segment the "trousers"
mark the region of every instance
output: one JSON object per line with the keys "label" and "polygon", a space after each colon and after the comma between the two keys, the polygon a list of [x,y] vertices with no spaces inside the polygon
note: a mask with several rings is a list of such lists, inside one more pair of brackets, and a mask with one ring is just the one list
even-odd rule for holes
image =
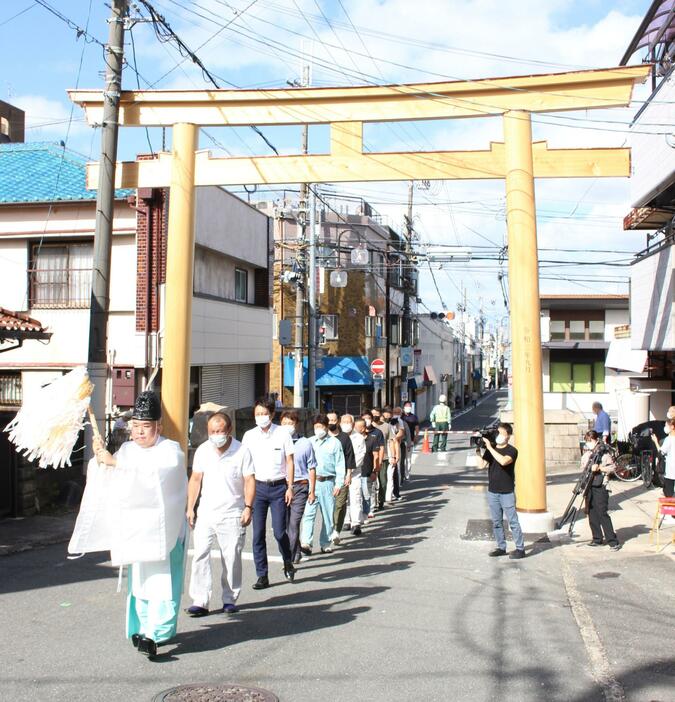
{"label": "trousers", "polygon": [[364,520],[363,509],[363,496],[362,479],[359,474],[353,477],[349,486],[349,503],[347,509],[347,515],[346,520],[352,527],[357,526],[362,524]]}
{"label": "trousers", "polygon": [[320,547],[324,548],[330,544],[331,538],[334,528],[333,518],[335,506],[335,499],[333,495],[334,480],[317,481],[315,489],[316,499],[312,504],[307,503],[304,513],[301,530],[301,544],[311,547],[313,543],[314,532],[317,510],[321,510],[322,523],[319,540]]}
{"label": "trousers", "polygon": [[599,543],[603,543],[603,532],[604,534],[604,540],[610,545],[618,545],[618,539],[614,530],[612,522],[608,512],[609,491],[603,486],[591,487],[589,497],[589,509],[588,514],[589,522],[594,542]]}
{"label": "trousers", "polygon": [[491,514],[493,525],[493,531],[497,547],[505,551],[507,546],[503,524],[504,515],[506,516],[515,544],[517,550],[524,550],[524,538],[518,519],[515,502],[515,493],[495,493],[488,491],[488,503]]}
{"label": "trousers", "polygon": [[267,512],[271,510],[273,533],[278,545],[279,551],[285,564],[292,561],[289,538],[286,529],[286,518],[287,514],[285,501],[286,483],[270,486],[261,481],[256,481],[256,495],[254,503],[253,520],[253,551],[254,561],[257,577],[268,576],[268,567],[266,541]]}
{"label": "trousers", "polygon": [[389,460],[385,458],[382,462],[380,468],[378,475],[378,501],[377,505],[381,510],[384,505],[387,492],[388,474]]}
{"label": "trousers", "polygon": [[171,600],[143,599],[135,597],[132,592],[133,564],[129,566],[128,579],[128,590],[126,608],[126,637],[130,638],[135,634],[144,635],[157,643],[166,641],[175,636],[182,592],[185,560],[185,543],[181,537],[169,554],[169,561],[171,577]]}
{"label": "trousers", "polygon": [[308,498],[309,490],[309,484],[293,484],[293,499],[291,504],[287,509],[287,532],[289,540],[292,557],[294,561],[300,556],[300,527],[303,515]]}
{"label": "trousers", "polygon": [[446,451],[447,445],[447,433],[449,429],[449,422],[436,422],[432,447],[432,452],[441,451]]}
{"label": "trousers", "polygon": [[220,520],[210,519],[207,514],[197,518],[193,534],[193,542],[194,554],[192,563],[189,593],[194,605],[208,609],[212,593],[212,581],[211,550],[216,544],[220,552],[222,571],[221,581],[223,605],[236,603],[240,593],[242,578],[242,552],[245,542],[246,528],[241,526],[240,516],[235,516]]}
{"label": "trousers", "polygon": [[340,490],[337,496],[335,496],[335,503],[333,519],[335,531],[339,534],[341,531],[344,525],[349,497],[349,486],[343,485]]}

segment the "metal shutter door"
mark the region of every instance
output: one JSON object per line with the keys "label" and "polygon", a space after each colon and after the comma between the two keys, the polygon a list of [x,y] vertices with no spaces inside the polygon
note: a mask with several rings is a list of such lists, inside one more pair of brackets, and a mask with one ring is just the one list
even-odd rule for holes
{"label": "metal shutter door", "polygon": [[221,365],[222,373],[222,401],[223,405],[234,409],[238,408],[239,395],[238,384],[238,365]]}
{"label": "metal shutter door", "polygon": [[243,364],[239,366],[239,393],[238,397],[239,401],[238,408],[254,406],[255,398],[255,364]]}
{"label": "metal shutter door", "polygon": [[201,367],[200,392],[200,403],[213,402],[220,405],[222,395],[221,366],[213,365]]}

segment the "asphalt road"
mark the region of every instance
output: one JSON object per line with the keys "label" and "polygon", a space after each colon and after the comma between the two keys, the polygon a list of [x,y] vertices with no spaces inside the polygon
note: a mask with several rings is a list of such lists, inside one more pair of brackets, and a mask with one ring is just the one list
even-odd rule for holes
{"label": "asphalt road", "polygon": [[[233,682],[267,688],[285,702],[333,701],[353,698],[367,700],[494,700],[592,702],[607,699],[608,682],[593,672],[593,663],[609,662],[610,680],[622,685],[627,700],[674,700],[672,612],[672,565],[664,559],[609,560],[607,553],[589,560],[580,549],[567,557],[563,548],[544,543],[533,545],[530,557],[520,561],[487,558],[492,542],[465,538],[470,520],[486,520],[485,475],[467,467],[467,436],[452,435],[447,454],[419,455],[404,500],[379,514],[361,537],[347,537],[334,553],[311,557],[301,563],[295,584],[283,582],[280,563],[271,564],[272,588],[257,593],[250,588],[255,578],[251,560],[244,561],[244,583],[238,615],[213,614],[197,621],[181,615],[177,640],[161,648],[162,654],[155,663],[140,656],[124,638],[124,596],[116,593],[117,574],[102,555],[68,561],[62,545],[0,558],[0,604],[4,616],[0,650],[0,699],[13,702],[39,700],[126,702],[152,700],[154,695],[175,685],[202,682]],[[565,575],[571,572],[582,603],[575,608]],[[578,623],[579,606],[589,617],[601,650],[583,623]]]}

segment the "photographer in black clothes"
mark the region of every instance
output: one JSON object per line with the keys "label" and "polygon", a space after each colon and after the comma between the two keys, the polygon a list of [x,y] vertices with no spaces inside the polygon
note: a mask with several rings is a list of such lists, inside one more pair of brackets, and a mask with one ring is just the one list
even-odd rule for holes
{"label": "photographer in black clothes", "polygon": [[600,442],[600,434],[592,429],[585,434],[585,452],[581,459],[581,469],[586,470],[591,461],[593,477],[588,493],[587,512],[593,539],[588,545],[596,547],[606,542],[612,551],[617,551],[621,548],[608,512],[609,493],[606,487],[607,478],[614,470],[614,462],[610,453]]}

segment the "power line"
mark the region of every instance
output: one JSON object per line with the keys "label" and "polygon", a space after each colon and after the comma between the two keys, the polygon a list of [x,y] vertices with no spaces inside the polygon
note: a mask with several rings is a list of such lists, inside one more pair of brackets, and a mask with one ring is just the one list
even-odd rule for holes
{"label": "power line", "polygon": [[0,23],[0,27],[5,25],[22,15],[34,7],[38,3],[34,1],[29,5],[22,10],[11,16],[5,20]]}

